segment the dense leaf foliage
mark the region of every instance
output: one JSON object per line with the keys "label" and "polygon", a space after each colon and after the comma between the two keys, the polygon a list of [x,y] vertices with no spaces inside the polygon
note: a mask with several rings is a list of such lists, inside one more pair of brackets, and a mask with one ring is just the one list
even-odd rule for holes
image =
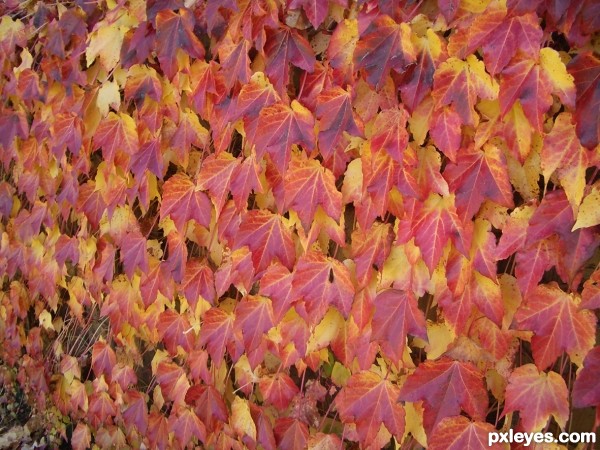
{"label": "dense leaf foliage", "polygon": [[597,1],[509,0],[209,0],[117,0],[56,2],[7,0],[0,5],[0,352],[2,383],[19,385],[48,428],[74,447],[227,448],[415,448],[485,447],[487,433],[496,429],[589,431],[596,426],[578,408],[600,408],[598,325],[600,269],[600,8]]}

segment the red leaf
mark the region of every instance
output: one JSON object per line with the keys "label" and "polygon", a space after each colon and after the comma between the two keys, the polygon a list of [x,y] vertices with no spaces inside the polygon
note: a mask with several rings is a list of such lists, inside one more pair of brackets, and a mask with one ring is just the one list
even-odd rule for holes
{"label": "red leaf", "polygon": [[[505,9],[490,8],[485,13],[478,16],[469,27],[465,27],[450,40],[449,51],[460,57],[464,57],[480,47],[483,49],[485,65],[490,74],[495,75],[506,67],[514,55],[520,50],[523,54],[534,55],[538,53],[542,41],[543,31],[539,24],[539,19],[535,13],[508,17]],[[466,45],[460,48],[461,42],[466,38]]]}
{"label": "red leaf", "polygon": [[290,229],[284,223],[281,216],[265,210],[251,210],[244,215],[238,232],[236,236],[234,248],[239,248],[247,245],[252,252],[252,259],[256,273],[260,273],[265,269],[276,259],[289,269],[292,268],[295,262],[295,247]]}
{"label": "red leaf", "polygon": [[410,291],[405,292],[394,289],[389,289],[379,293],[374,301],[375,307],[375,313],[372,320],[372,326],[373,330],[372,339],[379,342],[384,353],[394,361],[401,361],[406,347],[406,339],[408,334],[419,337],[427,342],[427,336],[425,319],[423,312],[419,310],[416,298]]}
{"label": "red leaf", "polygon": [[202,225],[208,228],[210,224],[212,207],[210,201],[205,193],[197,189],[197,187],[186,174],[178,173],[167,180],[163,186],[163,196],[160,211],[160,217],[162,221],[168,214],[177,227],[179,231],[183,231],[183,229],[188,220],[193,219]]}
{"label": "red leaf", "polygon": [[598,87],[600,84],[600,60],[589,52],[583,52],[574,57],[567,66],[569,73],[575,78],[576,94],[576,102],[575,119],[577,123],[576,128],[579,138],[584,146],[590,149],[595,148],[598,144],[600,140],[600,126],[597,119],[600,115],[600,90]]}
{"label": "red leaf", "polygon": [[374,441],[382,424],[398,439],[401,439],[404,433],[405,421],[405,413],[403,408],[397,401],[400,394],[398,387],[379,375],[369,371],[363,371],[351,376],[346,385],[342,389],[335,400],[342,423],[355,423],[361,444],[366,445]]}
{"label": "red leaf", "polygon": [[357,136],[362,136],[362,132],[355,120],[352,105],[352,101],[350,93],[339,87],[320,93],[317,99],[316,115],[319,120],[319,133],[318,138],[320,151],[326,159],[330,159],[333,154],[335,148],[341,141],[344,132]]}
{"label": "red leaf", "polygon": [[407,23],[398,24],[390,17],[386,15],[379,15],[371,24],[359,41],[354,54],[356,69],[364,68],[367,75],[367,80],[371,86],[378,88],[382,86],[391,69],[401,73],[407,66],[415,61],[416,54],[411,41],[411,30]]}
{"label": "red leaf", "polygon": [[497,431],[494,426],[488,423],[477,421],[471,421],[467,418],[463,416],[455,416],[442,419],[434,429],[431,434],[431,439],[427,441],[429,450],[460,450],[467,449],[480,450],[487,449],[504,450],[505,446],[499,443],[489,444],[489,434]]}
{"label": "red leaf", "polygon": [[452,239],[453,243],[461,253],[465,254],[467,246],[464,241],[466,237],[463,227],[454,207],[453,197],[442,197],[436,194],[431,194],[418,212],[412,227],[415,238],[415,242],[420,249],[424,260],[431,273],[433,272],[441,257],[443,250],[449,239]]}
{"label": "red leaf", "polygon": [[351,255],[356,264],[356,274],[360,286],[364,286],[370,282],[373,269],[378,270],[382,270],[384,262],[387,258],[390,252],[392,242],[394,238],[393,231],[389,224],[384,224],[376,221],[368,230],[356,229],[352,235],[352,240]]}
{"label": "red leaf", "polygon": [[457,152],[460,146],[462,138],[461,131],[461,117],[455,112],[453,108],[445,107],[436,114],[432,115],[432,121],[430,133],[434,143],[452,162],[456,162],[457,158]]}
{"label": "red leaf", "polygon": [[141,393],[135,390],[129,390],[124,394],[126,408],[122,414],[124,422],[128,430],[135,429],[142,434],[145,434],[148,427],[148,410],[146,397]]}
{"label": "red leaf", "polygon": [[576,408],[581,408],[600,405],[600,385],[598,382],[598,373],[600,373],[600,347],[594,347],[587,355],[583,363],[583,368],[579,371],[573,387],[573,406]]}
{"label": "red leaf", "polygon": [[511,373],[506,391],[506,397],[503,415],[515,411],[519,411],[522,426],[526,432],[533,432],[542,430],[547,423],[550,416],[554,417],[560,428],[564,428],[569,417],[569,393],[565,382],[561,375],[552,371],[547,373],[541,372],[531,363],[517,368]]}
{"label": "red leaf", "polygon": [[206,429],[204,425],[195,414],[194,411],[186,407],[179,407],[175,416],[172,413],[169,419],[171,429],[175,437],[183,449],[190,443],[193,436],[203,443],[206,442]]}
{"label": "red leaf", "polygon": [[297,30],[284,26],[280,26],[280,28],[268,36],[264,50],[266,57],[266,73],[272,80],[277,90],[281,95],[285,92],[289,77],[289,63],[308,72],[312,72],[316,61],[314,53],[308,41]]}
{"label": "red leaf", "polygon": [[246,352],[251,352],[259,347],[265,334],[273,325],[273,313],[270,299],[260,296],[246,296],[236,307],[235,314],[236,312],[235,328],[241,330],[242,332]]}
{"label": "red leaf", "polygon": [[225,39],[218,49],[220,63],[225,74],[226,83],[228,88],[232,87],[236,81],[244,84],[249,82],[252,74],[250,67],[250,59],[248,53],[251,47],[250,43],[244,38],[240,39],[237,43],[232,41],[230,36],[227,34]]}
{"label": "red leaf", "polygon": [[373,126],[371,141],[371,149],[374,153],[384,149],[389,154],[392,159],[401,164],[406,163],[405,153],[408,143],[407,120],[408,116],[404,108],[400,107],[399,108],[387,109],[378,113]]}
{"label": "red leaf", "polygon": [[274,431],[277,444],[277,448],[284,450],[298,450],[305,449],[309,436],[309,431],[307,425],[295,419],[287,417],[276,419]]}
{"label": "red leaf", "polygon": [[169,401],[173,401],[175,405],[180,405],[184,403],[186,393],[190,386],[189,382],[183,369],[175,363],[167,361],[163,361],[158,364],[156,371],[156,379],[161,389],[165,400]]}
{"label": "red leaf", "polygon": [[409,376],[402,387],[399,397],[401,401],[424,401],[424,428],[429,433],[443,418],[458,415],[462,409],[477,421],[485,418],[488,402],[487,392],[483,383],[483,374],[476,367],[471,364],[444,358],[436,361],[427,361],[419,365],[414,373]]}
{"label": "red leaf", "polygon": [[199,40],[194,33],[194,28],[195,22],[193,13],[189,10],[185,8],[179,8],[178,14],[169,9],[164,9],[158,12],[156,16],[157,44],[157,55],[164,73],[171,79],[174,77],[178,69],[176,61],[177,53],[177,49],[183,49],[191,56],[198,58],[204,58],[204,48]]}
{"label": "red leaf", "polygon": [[133,155],[139,150],[139,140],[135,122],[132,117],[124,113],[115,114],[114,112],[110,112],[107,117],[102,120],[97,129],[94,135],[94,149],[102,148],[102,154],[105,160],[112,162],[121,150],[127,155]]}
{"label": "red leaf", "polygon": [[259,386],[260,390],[267,404],[273,405],[280,410],[284,410],[290,404],[292,400],[300,391],[292,379],[284,373],[278,373],[272,377],[264,377],[260,379]]}
{"label": "red leaf", "polygon": [[192,330],[188,319],[184,316],[172,310],[166,310],[161,313],[157,324],[157,328],[160,338],[165,344],[165,346],[170,353],[175,356],[178,352],[176,347],[181,346],[185,352],[190,352],[193,347],[195,335],[191,332]]}
{"label": "red leaf", "polygon": [[116,356],[113,349],[104,341],[97,341],[92,348],[92,367],[96,376],[99,377],[104,374],[109,380],[116,361]]}
{"label": "red leaf", "polygon": [[199,385],[193,385],[188,391],[186,395],[186,403],[195,405],[194,411],[203,424],[207,427],[208,431],[217,431],[221,424],[228,422],[228,411],[221,395],[213,386]]}
{"label": "red leaf", "polygon": [[336,189],[335,180],[332,173],[321,165],[319,161],[312,159],[305,159],[299,156],[292,158],[289,169],[285,174],[285,209],[292,209],[297,212],[305,229],[313,220],[318,206],[322,207],[329,217],[336,221],[340,221],[342,202],[342,194]]}
{"label": "red leaf", "polygon": [[213,154],[204,159],[198,177],[197,189],[205,190],[209,193],[216,208],[217,215],[220,214],[227,199],[233,177],[240,165],[240,161],[227,152],[222,152],[217,155]]}
{"label": "red leaf", "polygon": [[181,287],[189,304],[194,309],[200,296],[212,304],[214,304],[216,295],[214,284],[214,276],[210,267],[203,261],[194,259],[187,262],[184,278]]}
{"label": "red leaf", "polygon": [[124,267],[125,272],[130,279],[132,278],[137,267],[144,273],[148,272],[148,254],[146,250],[147,244],[146,238],[138,231],[128,233],[124,236],[120,245],[120,257]]}
{"label": "red leaf", "polygon": [[327,311],[328,307],[332,304],[346,317],[348,316],[355,292],[350,276],[349,270],[340,262],[330,257],[326,257],[321,253],[312,251],[302,256],[298,261],[292,283],[294,293],[305,300],[303,306],[305,310],[305,314],[299,312],[309,323],[314,324],[318,323]]}
{"label": "red leaf", "polygon": [[596,269],[591,275],[589,279],[583,284],[582,299],[581,308],[591,309],[595,309],[600,308],[600,270]]}
{"label": "red leaf", "polygon": [[508,208],[513,208],[512,189],[509,179],[506,160],[501,150],[494,145],[486,144],[482,150],[471,147],[460,152],[456,164],[449,164],[444,171],[444,176],[448,182],[450,189],[456,193],[456,207],[461,218],[466,221],[471,219],[478,210],[483,202],[488,199]]}
{"label": "red leaf", "polygon": [[326,17],[329,9],[329,0],[288,0],[288,8],[293,9],[298,9],[302,8],[313,27],[317,29]]}
{"label": "red leaf", "polygon": [[267,269],[263,275],[260,282],[260,294],[271,298],[273,306],[273,315],[275,324],[279,323],[291,307],[296,300],[293,295],[292,284],[294,273],[278,262],[274,262]]}
{"label": "red leaf", "polygon": [[596,317],[588,310],[579,310],[572,296],[559,289],[555,282],[549,285],[539,285],[525,298],[523,303],[516,312],[515,316],[519,329],[533,331],[534,335],[531,341],[534,359],[537,366],[541,371],[551,366],[565,350],[571,357],[584,355],[594,346],[595,338]]}
{"label": "red leaf", "polygon": [[269,154],[274,164],[281,173],[286,172],[290,158],[292,144],[301,144],[308,150],[312,150],[314,146],[314,119],[311,113],[298,102],[293,100],[290,107],[283,103],[279,103],[263,108],[260,113],[255,137],[255,141],[257,158],[261,159],[265,152]]}
{"label": "red leaf", "polygon": [[203,316],[203,321],[199,337],[201,345],[206,347],[211,357],[212,361],[217,367],[221,365],[225,353],[226,347],[233,339],[233,328],[235,317],[218,308],[210,308]]}
{"label": "red leaf", "polygon": [[552,86],[546,75],[534,61],[530,59],[521,59],[514,63],[503,71],[501,80],[499,97],[501,112],[503,116],[511,109],[516,100],[520,100],[525,115],[537,132],[542,132],[543,122],[543,116],[552,104]]}

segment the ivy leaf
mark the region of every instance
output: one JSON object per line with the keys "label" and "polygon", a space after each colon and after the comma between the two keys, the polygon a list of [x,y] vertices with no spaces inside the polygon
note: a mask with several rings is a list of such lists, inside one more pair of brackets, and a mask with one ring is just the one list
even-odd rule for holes
{"label": "ivy leaf", "polygon": [[543,125],[543,115],[549,109],[552,104],[552,86],[548,77],[535,60],[527,58],[521,58],[512,64],[502,72],[499,97],[501,112],[503,116],[507,113],[516,101],[519,100],[521,104],[525,115],[536,131],[541,132]]}
{"label": "ivy leaf", "polygon": [[[536,54],[539,50],[542,40],[543,32],[539,24],[539,20],[536,14],[532,13],[522,15],[508,16],[506,10],[491,8],[476,18],[470,26],[464,28],[450,40],[449,51],[453,56],[465,57],[481,46],[483,50],[485,65],[490,75],[495,75],[504,69],[519,50],[524,54]],[[466,40],[466,45],[461,46],[463,40]]]}
{"label": "ivy leaf", "polygon": [[485,417],[488,404],[488,398],[481,371],[470,363],[455,361],[445,358],[434,361],[427,361],[419,365],[414,373],[410,375],[402,386],[398,400],[414,402],[424,400],[424,428],[429,433],[443,418],[459,415],[462,409],[470,415],[472,419],[481,420]]}
{"label": "ivy leaf", "polygon": [[110,162],[122,151],[127,155],[133,155],[139,150],[139,140],[135,122],[132,117],[124,113],[117,114],[110,112],[106,118],[102,120],[94,136],[94,144],[95,148],[102,148],[103,157]]}
{"label": "ivy leaf", "polygon": [[168,216],[172,219],[179,231],[183,229],[188,220],[194,219],[201,225],[208,227],[210,224],[210,219],[212,206],[206,194],[197,188],[187,175],[179,173],[168,179],[163,186],[163,196],[160,211],[160,216],[161,220]]}
{"label": "ivy leaf", "polygon": [[382,425],[399,440],[403,434],[405,426],[405,412],[402,406],[396,402],[400,392],[398,387],[374,372],[362,371],[351,376],[336,398],[335,403],[343,423],[355,423],[362,446],[374,441]]}
{"label": "ivy leaf", "polygon": [[379,293],[374,301],[375,311],[372,321],[373,334],[372,339],[380,343],[384,353],[394,361],[401,361],[406,347],[406,339],[408,334],[427,340],[426,324],[423,312],[419,310],[416,299],[410,291],[402,291],[394,289],[389,289]]}
{"label": "ivy leaf", "polygon": [[321,93],[317,98],[316,114],[319,121],[319,133],[318,138],[320,150],[324,157],[328,160],[332,155],[335,147],[340,143],[344,132],[357,136],[362,136],[362,132],[359,127],[354,117],[350,93],[339,87],[337,87]]}
{"label": "ivy leaf", "polygon": [[198,418],[193,410],[187,407],[178,407],[175,414],[172,413],[169,418],[170,420],[170,427],[173,432],[175,437],[182,447],[186,446],[190,442],[192,437],[196,437],[200,442],[204,443],[207,437],[205,425]]}
{"label": "ivy leaf", "polygon": [[314,53],[308,41],[296,30],[285,26],[281,26],[268,37],[265,45],[264,52],[266,56],[266,73],[272,80],[277,90],[280,94],[284,92],[289,79],[289,63],[308,72],[312,72],[316,61]]}
{"label": "ivy leaf", "polygon": [[399,73],[403,72],[407,66],[415,61],[416,55],[411,39],[411,29],[406,23],[397,24],[390,16],[383,14],[377,17],[370,25],[359,41],[354,54],[354,61],[357,69],[364,69],[367,75],[366,79],[370,85],[377,88],[381,87],[392,69]]}
{"label": "ivy leaf", "polygon": [[355,289],[352,283],[349,270],[340,262],[319,252],[312,251],[299,258],[292,283],[294,294],[304,299],[303,306],[306,312],[305,318],[310,323],[318,324],[331,304],[336,306],[339,311],[347,317],[355,294]]}
{"label": "ivy leaf", "polygon": [[273,325],[273,312],[270,298],[259,296],[246,296],[237,306],[235,312],[236,316],[234,328],[241,330],[244,340],[244,345],[246,352],[251,352],[259,347],[264,335]]}
{"label": "ivy leaf", "polygon": [[512,190],[505,157],[499,148],[491,144],[485,144],[482,150],[471,147],[463,150],[457,158],[456,164],[449,164],[443,173],[451,190],[456,193],[456,208],[463,221],[470,220],[479,209],[484,201],[488,199],[508,208],[513,208]]}
{"label": "ivy leaf", "polygon": [[352,235],[352,244],[351,253],[356,265],[357,278],[361,286],[368,284],[372,277],[372,268],[379,269],[383,268],[383,264],[390,252],[393,236],[392,230],[388,224],[383,224],[379,222],[375,222],[366,232],[358,228]]}
{"label": "ivy leaf", "polygon": [[286,170],[290,161],[292,144],[301,144],[308,150],[312,150],[314,146],[314,118],[308,110],[298,102],[293,100],[290,107],[282,103],[277,103],[271,106],[263,108],[260,113],[255,139],[257,157],[261,158],[265,152],[269,154],[278,170],[283,174]]}
{"label": "ivy leaf", "polygon": [[235,240],[235,248],[239,248],[247,245],[252,253],[252,259],[256,273],[261,273],[276,259],[289,269],[293,267],[296,257],[294,244],[291,231],[284,223],[281,216],[269,212],[264,210],[252,210],[247,212],[244,216]]}
{"label": "ivy leaf", "polygon": [[548,285],[539,285],[526,297],[524,303],[520,306],[515,315],[515,319],[520,329],[534,331],[531,341],[535,365],[541,370],[549,368],[565,350],[573,361],[580,361],[593,348],[595,341],[596,318],[589,310],[579,310],[574,298],[560,289],[555,283]]}
{"label": "ivy leaf", "polygon": [[428,444],[428,448],[432,450],[460,450],[465,448],[474,449],[494,449],[499,450],[506,448],[499,443],[489,444],[489,434],[497,431],[491,424],[479,421],[471,421],[463,415],[443,418],[432,431],[432,437]]}
{"label": "ivy leaf", "polygon": [[178,13],[168,9],[164,9],[158,12],[156,16],[156,45],[158,58],[162,68],[167,77],[172,79],[178,70],[176,58],[178,49],[186,51],[190,56],[201,59],[204,58],[205,52],[202,44],[194,33],[195,18],[192,12],[186,8],[179,8]]}
{"label": "ivy leaf", "polygon": [[295,155],[292,159],[288,170],[285,174],[285,209],[292,209],[297,212],[305,229],[314,218],[317,207],[321,207],[329,217],[336,221],[340,221],[342,202],[342,196],[335,186],[335,180],[332,173],[321,165],[318,160],[308,159]]}
{"label": "ivy leaf", "polygon": [[543,175],[547,184],[551,175],[556,172],[574,212],[579,206],[583,198],[585,186],[585,174],[588,164],[587,153],[580,143],[572,123],[572,117],[570,113],[561,113],[556,119],[551,132],[545,136],[541,154],[541,165]]}
{"label": "ivy leaf", "polygon": [[459,251],[466,253],[467,246],[465,240],[466,236],[461,222],[457,214],[454,205],[453,197],[442,197],[436,194],[431,194],[419,210],[415,218],[412,228],[415,238],[415,242],[420,249],[424,260],[431,273],[433,272],[441,257],[443,250],[449,239],[451,239]]}
{"label": "ivy leaf", "polygon": [[573,405],[577,408],[582,408],[592,406],[598,406],[600,403],[600,386],[597,382],[597,375],[600,368],[600,347],[595,347],[588,353],[583,362],[583,367],[578,374],[573,387]]}
{"label": "ivy leaf", "polygon": [[402,164],[406,158],[404,154],[408,144],[408,133],[406,129],[407,117],[406,111],[401,107],[399,108],[387,109],[379,113],[376,118],[373,127],[373,132],[371,136],[371,151],[376,152],[384,150],[397,162]]}
{"label": "ivy leaf", "polygon": [[434,75],[434,84],[432,95],[435,105],[435,110],[451,104],[460,117],[463,124],[474,125],[478,124],[478,117],[474,107],[478,98],[491,100],[497,97],[499,88],[497,82],[485,72],[484,64],[473,55],[468,55],[465,61],[455,58],[450,58],[438,66]]}
{"label": "ivy leaf", "polygon": [[576,108],[575,117],[577,134],[581,141],[582,145],[590,149],[595,148],[600,141],[600,127],[595,119],[600,115],[600,60],[591,53],[587,52],[582,52],[574,58],[568,65],[568,71],[575,78],[576,94]]}
{"label": "ivy leaf", "polygon": [[233,327],[235,319],[234,315],[230,314],[219,308],[210,308],[203,316],[203,323],[200,331],[199,340],[201,346],[206,346],[211,358],[215,365],[219,366],[222,362],[227,346],[233,341]]}
{"label": "ivy leaf", "polygon": [[189,332],[192,330],[188,319],[183,315],[171,310],[166,310],[161,313],[157,325],[157,330],[161,339],[165,344],[165,346],[171,355],[177,355],[177,347],[180,346],[186,352],[190,352],[194,345],[194,334]]}
{"label": "ivy leaf", "polygon": [[564,428],[569,417],[568,389],[564,380],[560,374],[552,371],[547,373],[541,372],[532,364],[527,364],[517,368],[511,373],[506,391],[506,397],[503,415],[519,410],[522,426],[526,432],[533,432],[542,430],[552,415],[561,428]]}

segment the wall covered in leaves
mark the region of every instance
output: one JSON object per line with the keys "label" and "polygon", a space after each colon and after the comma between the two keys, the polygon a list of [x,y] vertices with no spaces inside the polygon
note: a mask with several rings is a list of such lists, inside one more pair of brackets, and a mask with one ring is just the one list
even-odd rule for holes
{"label": "wall covered in leaves", "polygon": [[524,431],[592,430],[598,423],[600,352],[597,323],[600,306],[600,120],[600,5],[597,1],[511,0],[184,0],[6,1],[0,5],[0,374],[4,389],[19,391],[47,434],[78,449],[90,447],[205,448],[403,448],[486,448],[489,431],[513,429]]}

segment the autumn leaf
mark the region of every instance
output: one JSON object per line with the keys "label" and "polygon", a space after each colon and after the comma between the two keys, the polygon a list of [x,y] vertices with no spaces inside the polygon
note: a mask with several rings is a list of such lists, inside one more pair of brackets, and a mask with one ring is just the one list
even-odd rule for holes
{"label": "autumn leaf", "polygon": [[[511,186],[504,156],[500,149],[488,143],[481,150],[477,150],[472,147],[463,150],[457,159],[456,164],[449,164],[443,172],[445,178],[448,182],[449,188],[456,193],[456,203],[457,211],[463,220],[470,220],[486,199],[492,200],[501,205],[512,209],[513,203],[512,195],[507,194],[511,191]],[[485,188],[477,189],[477,186],[485,186]]]}
{"label": "autumn leaf", "polygon": [[443,358],[435,361],[427,361],[419,365],[414,373],[409,376],[402,386],[398,399],[404,401],[424,401],[424,424],[426,431],[430,432],[444,418],[458,415],[462,409],[474,419],[479,420],[484,418],[488,403],[487,393],[482,381],[482,373],[470,363],[465,363]]}
{"label": "autumn leaf", "polygon": [[556,372],[541,372],[532,364],[527,364],[517,368],[511,373],[506,391],[506,399],[503,415],[516,411],[520,412],[521,423],[525,431],[530,432],[538,431],[544,428],[548,420],[552,416],[561,428],[564,428],[569,417],[568,389],[562,377]]}
{"label": "autumn leaf", "polygon": [[314,146],[314,118],[306,108],[297,101],[293,101],[290,107],[280,102],[262,109],[259,116],[256,134],[254,139],[258,158],[261,158],[266,152],[270,155],[275,165],[281,173],[286,173],[291,156],[291,144],[303,145],[308,150],[312,150]]}
{"label": "autumn leaf", "polygon": [[574,58],[568,65],[568,71],[575,78],[576,93],[576,110],[575,117],[577,134],[584,146],[591,149],[598,145],[600,138],[600,130],[594,118],[598,116],[600,101],[600,96],[598,87],[600,82],[600,61],[592,54],[588,52],[583,52]]}
{"label": "autumn leaf", "polygon": [[375,311],[373,318],[373,332],[372,339],[380,343],[385,354],[389,356],[393,361],[401,361],[406,345],[406,339],[408,334],[427,340],[426,328],[424,315],[418,308],[417,302],[412,293],[391,289],[378,294],[374,301]]}
{"label": "autumn leaf", "polygon": [[285,202],[286,208],[295,210],[305,227],[311,222],[314,217],[317,207],[321,207],[333,220],[338,221],[341,215],[342,197],[335,185],[335,181],[331,172],[320,164],[318,160],[306,159],[299,156],[294,156],[285,177]]}
{"label": "autumn leaf", "polygon": [[539,285],[525,298],[525,302],[517,311],[515,318],[519,329],[533,331],[534,335],[531,340],[534,359],[537,366],[541,371],[551,366],[564,351],[568,353],[572,360],[581,362],[583,358],[594,345],[596,317],[589,311],[578,309],[576,300],[573,296],[564,292],[555,284],[549,285]]}
{"label": "autumn leaf", "polygon": [[168,9],[164,9],[158,12],[156,16],[156,27],[157,33],[156,48],[161,67],[170,79],[177,73],[177,52],[180,48],[195,58],[203,58],[205,53],[204,47],[194,33],[195,18],[192,12],[185,8],[180,8],[178,13]]}
{"label": "autumn leaf", "polygon": [[352,423],[356,424],[357,431],[362,445],[372,442],[378,434],[380,427],[384,425],[388,431],[398,438],[404,433],[405,421],[405,411],[397,401],[400,389],[389,381],[384,379],[378,374],[368,371],[363,371],[357,373],[350,378],[345,386],[334,400],[343,423]]}
{"label": "autumn leaf", "polygon": [[306,254],[299,258],[292,283],[294,294],[304,299],[305,318],[311,323],[318,323],[325,314],[329,305],[334,305],[345,317],[349,314],[352,301],[355,293],[355,289],[352,283],[349,270],[341,263],[333,258],[325,257],[322,253],[313,251]]}
{"label": "autumn leaf", "polygon": [[160,216],[163,220],[167,215],[171,218],[179,230],[182,230],[185,225],[189,220],[193,219],[203,226],[208,227],[210,223],[210,216],[212,207],[206,194],[197,188],[197,185],[192,182],[186,175],[181,174],[177,174],[166,181],[163,187],[163,197],[160,210]]}
{"label": "autumn leaf", "polygon": [[578,408],[600,405],[600,392],[595,374],[597,374],[600,366],[600,347],[596,347],[589,351],[583,362],[583,367],[578,374],[573,387],[573,405]]}
{"label": "autumn leaf", "polygon": [[276,258],[287,268],[291,269],[295,261],[295,250],[292,235],[289,229],[284,223],[281,216],[265,211],[249,211],[242,220],[239,230],[236,236],[235,247],[241,247],[247,245],[252,252],[252,258],[256,272],[260,274]]}
{"label": "autumn leaf", "polygon": [[463,416],[454,416],[442,419],[432,432],[432,438],[428,443],[428,448],[434,450],[441,449],[456,450],[465,448],[474,449],[505,449],[506,446],[496,443],[489,445],[489,434],[496,432],[496,429],[490,424],[484,422],[472,421]]}
{"label": "autumn leaf", "polygon": [[400,73],[416,59],[415,51],[410,38],[410,29],[407,24],[397,24],[393,19],[386,15],[379,15],[370,25],[359,41],[354,54],[354,61],[357,69],[364,69],[367,75],[367,80],[372,86],[380,87],[392,69]]}

